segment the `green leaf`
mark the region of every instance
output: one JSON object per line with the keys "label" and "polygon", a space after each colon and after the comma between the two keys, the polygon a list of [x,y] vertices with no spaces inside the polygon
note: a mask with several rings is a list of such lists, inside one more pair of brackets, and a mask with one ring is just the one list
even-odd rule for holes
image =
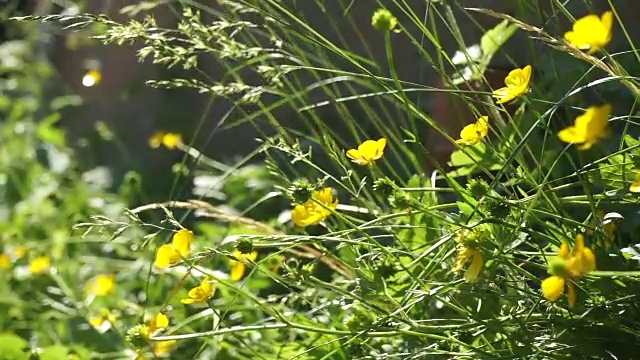
{"label": "green leaf", "polygon": [[613,155],[608,158],[608,163],[601,163],[598,165],[600,172],[599,174],[595,173],[590,173],[590,177],[596,181],[600,181],[609,188],[619,189],[625,187],[630,183],[634,181],[635,177],[634,162],[632,158],[627,152],[623,154],[619,154]]}
{"label": "green leaf", "polygon": [[23,339],[13,334],[9,333],[0,334],[0,360],[24,360],[28,359],[28,356],[26,350],[28,351],[28,343]]}
{"label": "green leaf", "polygon": [[475,208],[466,202],[458,201],[457,204],[459,209],[461,213],[468,217],[470,217],[473,213],[474,215]]}
{"label": "green leaf", "polygon": [[451,156],[451,160],[449,163],[450,166],[457,167],[473,165],[482,161],[487,151],[486,145],[482,141],[472,146],[468,146],[454,151]]}
{"label": "green leaf", "polygon": [[620,251],[626,259],[638,261],[640,261],[640,244],[635,244],[637,245],[632,245],[628,247],[621,249]]}
{"label": "green leaf", "polygon": [[483,168],[489,170],[497,170],[502,166],[491,152],[487,151],[487,147],[484,142],[480,142],[472,146],[466,146],[453,152],[451,156],[451,160],[448,165],[459,168],[447,174],[453,177],[464,176],[472,173],[479,168]]}
{"label": "green leaf", "polygon": [[41,360],[68,360],[69,349],[67,347],[60,345],[53,345],[43,349],[43,352],[40,357]]}
{"label": "green leaf", "polygon": [[51,144],[58,147],[65,147],[65,135],[64,131],[55,127],[55,125],[61,118],[59,113],[54,113],[41,120],[38,124],[36,131],[36,135],[42,142],[46,143]]}
{"label": "green leaf", "polygon": [[515,33],[517,26],[513,24],[509,24],[509,20],[504,20],[492,29],[486,32],[482,37],[480,43],[484,60],[487,63],[505,42]]}

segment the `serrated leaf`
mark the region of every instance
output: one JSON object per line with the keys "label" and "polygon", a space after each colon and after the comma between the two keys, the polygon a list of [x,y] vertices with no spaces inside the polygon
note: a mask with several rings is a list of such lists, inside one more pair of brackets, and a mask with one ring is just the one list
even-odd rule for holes
{"label": "serrated leaf", "polygon": [[486,146],[482,141],[472,146],[468,146],[454,151],[451,156],[451,160],[449,163],[450,166],[457,167],[472,165],[481,162],[486,152]]}
{"label": "serrated leaf", "polygon": [[474,212],[474,207],[469,204],[465,202],[458,201],[457,204],[459,209],[461,213],[468,217],[470,217]]}
{"label": "serrated leaf", "polygon": [[599,174],[590,174],[590,177],[599,181],[611,188],[619,189],[627,186],[629,183],[634,181],[636,175],[634,163],[630,155],[626,153],[624,154],[618,154],[610,156],[607,163],[601,163],[598,165],[600,172]]}
{"label": "serrated leaf", "polygon": [[624,248],[620,250],[624,257],[631,260],[640,261],[640,244],[636,244],[629,247]]}

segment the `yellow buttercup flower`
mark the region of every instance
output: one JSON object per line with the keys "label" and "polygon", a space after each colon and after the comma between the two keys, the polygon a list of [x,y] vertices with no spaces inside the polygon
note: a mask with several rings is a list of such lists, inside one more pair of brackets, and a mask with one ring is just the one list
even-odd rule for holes
{"label": "yellow buttercup flower", "polygon": [[33,274],[37,274],[42,273],[48,271],[51,265],[51,261],[49,257],[47,256],[42,256],[32,259],[32,260],[29,265],[29,272]]}
{"label": "yellow buttercup flower", "polygon": [[180,254],[171,244],[166,244],[159,247],[156,253],[156,257],[155,259],[154,266],[160,269],[166,268],[167,267],[178,263],[181,259]]}
{"label": "yellow buttercup flower", "polygon": [[0,270],[8,269],[11,265],[11,260],[9,256],[5,253],[1,253],[0,256]]}
{"label": "yellow buttercup flower", "polygon": [[577,148],[580,150],[586,150],[590,148],[599,140],[608,136],[609,131],[608,126],[608,118],[611,112],[611,105],[607,104],[601,106],[595,106],[588,108],[586,112],[576,118],[574,125],[559,131],[558,136],[563,142],[577,144],[582,144]]}
{"label": "yellow buttercup flower", "polygon": [[112,274],[108,275],[99,275],[85,285],[85,295],[88,296],[92,295],[100,297],[101,296],[105,296],[113,292],[115,288],[115,275]]}
{"label": "yellow buttercup flower", "polygon": [[493,91],[492,96],[497,99],[496,103],[500,104],[507,103],[523,95],[529,91],[529,86],[531,77],[532,69],[531,65],[528,65],[521,69],[515,69],[511,71],[505,79],[505,87]]}
{"label": "yellow buttercup flower", "polygon": [[464,275],[465,280],[469,282],[476,282],[480,274],[484,264],[484,259],[482,255],[481,251],[476,248],[461,246],[458,250],[458,256],[455,264],[453,270],[458,271],[462,270],[468,261],[471,262]]}
{"label": "yellow buttercup flower", "polygon": [[543,294],[545,298],[552,302],[558,301],[564,293],[565,289],[565,278],[561,276],[556,276],[554,275],[544,280],[541,285],[541,289]]}
{"label": "yellow buttercup flower", "polygon": [[16,246],[13,252],[14,257],[16,260],[22,258],[26,255],[28,250],[26,246]]}
{"label": "yellow buttercup flower", "polygon": [[312,195],[312,199],[310,199],[303,204],[296,205],[292,211],[291,218],[297,226],[304,227],[317,224],[327,218],[336,208],[338,203],[338,199],[334,199],[331,188],[324,188],[320,190],[313,191]]}
{"label": "yellow buttercup flower", "polygon": [[155,149],[156,148],[160,147],[162,144],[162,140],[164,136],[165,132],[159,131],[157,132],[156,132],[149,138],[148,142],[150,147]]}
{"label": "yellow buttercup flower", "polygon": [[91,69],[93,70],[88,70],[84,75],[82,79],[82,84],[86,87],[91,87],[100,83],[102,78],[102,73],[100,70],[96,69]]}
{"label": "yellow buttercup flower", "polygon": [[150,321],[149,325],[149,329],[151,333],[155,332],[156,330],[163,329],[169,326],[169,321],[168,317],[164,314],[160,312],[156,314],[156,316]]}
{"label": "yellow buttercup flower", "polygon": [[637,171],[635,182],[630,185],[629,191],[633,192],[634,193],[640,193],[640,170],[638,173]]}
{"label": "yellow buttercup flower", "polygon": [[162,142],[164,146],[168,149],[174,149],[180,145],[182,144],[182,138],[180,134],[176,133],[168,133],[164,135]]}
{"label": "yellow buttercup flower", "polygon": [[229,260],[231,266],[230,275],[230,281],[238,281],[242,279],[245,273],[246,269],[246,262],[250,261],[253,262],[257,259],[258,254],[255,250],[249,254],[243,254],[239,251],[237,249],[234,253],[234,257],[238,260]]}
{"label": "yellow buttercup flower", "polygon": [[188,293],[188,298],[181,299],[182,304],[192,304],[196,303],[205,302],[213,296],[215,292],[215,289],[212,283],[212,279],[207,278],[202,281],[200,285],[191,289]]}
{"label": "yellow buttercup flower", "polygon": [[367,140],[358,146],[358,149],[351,149],[346,152],[347,157],[351,159],[351,161],[359,165],[368,165],[373,163],[379,159],[383,156],[383,152],[386,145],[386,138],[382,138],[376,141],[372,140]]}
{"label": "yellow buttercup flower", "polygon": [[162,341],[154,342],[153,347],[153,352],[154,356],[159,357],[166,354],[170,352],[174,349],[176,341],[177,340],[166,340]]}
{"label": "yellow buttercup flower", "polygon": [[100,333],[103,333],[109,330],[115,322],[117,317],[107,309],[102,309],[99,315],[91,317],[89,320],[90,325],[97,331]]}
{"label": "yellow buttercup flower", "polygon": [[317,224],[325,219],[322,212],[325,209],[320,209],[319,206],[311,201],[308,201],[303,204],[299,204],[295,206],[293,210],[291,215],[292,219],[297,226],[304,227]]}
{"label": "yellow buttercup flower", "polygon": [[384,8],[380,8],[373,13],[372,20],[372,25],[376,30],[384,32],[388,32],[393,31],[397,32],[396,28],[398,24],[398,20],[389,10]]}
{"label": "yellow buttercup flower", "polygon": [[106,321],[107,321],[104,317],[100,316],[95,316],[91,318],[90,318],[89,322],[94,328],[98,328]]}
{"label": "yellow buttercup flower", "polygon": [[467,145],[475,145],[485,137],[488,135],[489,126],[488,125],[488,116],[483,116],[477,119],[476,123],[467,125],[461,130],[460,135],[460,139],[454,141],[458,144]]}
{"label": "yellow buttercup flower", "polygon": [[461,229],[457,231],[455,239],[458,244],[457,253],[457,257],[452,271],[459,271],[463,269],[466,264],[470,262],[469,266],[465,272],[464,277],[467,282],[476,282],[484,266],[484,258],[480,249],[479,244],[487,234],[481,229]]}
{"label": "yellow buttercup flower", "polygon": [[182,138],[179,133],[173,133],[169,132],[159,131],[152,135],[149,139],[149,146],[152,148],[157,148],[161,146],[159,145],[164,145],[166,148],[171,150],[183,144]]}
{"label": "yellow buttercup flower", "polygon": [[171,244],[165,244],[158,248],[154,264],[157,268],[162,269],[180,262],[182,258],[188,257],[194,240],[194,234],[189,230],[185,229],[181,229],[173,235]]}
{"label": "yellow buttercup flower", "polygon": [[566,288],[569,307],[573,307],[577,300],[577,291],[573,282],[584,276],[586,274],[596,269],[596,261],[595,256],[592,250],[584,245],[584,236],[581,234],[577,234],[573,250],[570,254],[567,242],[563,242],[558,252],[558,258],[550,264],[549,272],[553,275],[541,282],[541,290],[544,297],[549,301],[554,302],[560,299]]}
{"label": "yellow buttercup flower", "polygon": [[182,257],[186,257],[189,255],[194,239],[194,235],[192,231],[185,229],[181,229],[173,235],[172,240],[172,244],[178,252]]}
{"label": "yellow buttercup flower", "polygon": [[613,15],[612,11],[607,11],[600,17],[594,14],[588,15],[576,21],[573,25],[572,30],[565,33],[564,38],[575,47],[583,50],[587,50],[589,54],[596,52],[604,48],[610,42],[612,37]]}

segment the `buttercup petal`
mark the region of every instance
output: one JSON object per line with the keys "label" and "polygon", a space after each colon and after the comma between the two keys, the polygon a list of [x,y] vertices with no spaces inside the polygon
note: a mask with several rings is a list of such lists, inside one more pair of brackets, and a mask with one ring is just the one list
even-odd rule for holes
{"label": "buttercup petal", "polygon": [[155,267],[162,269],[177,263],[180,259],[180,255],[175,248],[171,245],[166,244],[159,247],[156,253],[156,258],[154,264]]}
{"label": "buttercup petal", "polygon": [[581,234],[577,234],[574,245],[573,251],[573,255],[579,255],[583,252],[585,248],[584,241],[584,236]]}
{"label": "buttercup petal", "polygon": [[571,126],[564,129],[557,134],[561,141],[568,143],[584,143],[586,140],[584,134],[579,131],[576,127]]}
{"label": "buttercup petal", "polygon": [[566,259],[568,258],[570,254],[570,250],[568,245],[564,240],[558,252],[558,256],[564,259]]}
{"label": "buttercup petal", "polygon": [[346,152],[346,156],[350,158],[351,159],[358,159],[360,158],[360,154],[358,150],[356,149],[351,149]]}
{"label": "buttercup petal", "polygon": [[586,247],[585,247],[582,252],[582,269],[583,273],[587,273],[596,270],[596,259],[595,255],[591,249]]}
{"label": "buttercup petal", "polygon": [[169,321],[168,317],[164,314],[160,312],[158,313],[157,313],[152,322],[152,324],[151,328],[153,329],[152,331],[159,329],[165,328],[169,326]]}
{"label": "buttercup petal", "polygon": [[541,284],[541,288],[543,296],[548,300],[552,302],[556,301],[561,297],[564,292],[565,284],[565,279],[559,276],[551,276],[543,281]]}
{"label": "buttercup petal", "polygon": [[194,234],[189,230],[185,229],[181,229],[173,235],[172,240],[172,244],[181,256],[185,258],[189,255],[194,238]]}
{"label": "buttercup petal", "polygon": [[237,261],[233,261],[231,265],[230,273],[229,277],[231,281],[235,282],[240,281],[243,277],[245,273],[246,269],[246,265],[244,263]]}
{"label": "buttercup petal", "polygon": [[574,284],[570,282],[568,284],[567,299],[568,297],[568,304],[570,308],[574,307],[577,301],[577,290]]}
{"label": "buttercup petal", "polygon": [[639,171],[636,175],[636,179],[635,182],[630,185],[629,191],[636,193],[640,193],[640,173]]}
{"label": "buttercup petal", "polygon": [[479,276],[484,264],[484,260],[482,254],[476,249],[472,258],[472,262],[467,270],[464,275],[465,280],[469,282],[476,282]]}

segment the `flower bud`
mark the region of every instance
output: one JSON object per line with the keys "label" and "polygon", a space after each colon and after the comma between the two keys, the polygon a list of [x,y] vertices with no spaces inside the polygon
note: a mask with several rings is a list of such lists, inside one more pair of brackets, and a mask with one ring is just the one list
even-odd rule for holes
{"label": "flower bud", "polygon": [[251,254],[253,251],[253,243],[251,239],[245,238],[240,238],[237,243],[236,248],[241,254]]}
{"label": "flower bud", "polygon": [[397,18],[393,16],[393,14],[387,9],[382,8],[377,10],[376,10],[372,17],[372,26],[377,30],[384,32],[389,32],[394,30],[398,24]]}

